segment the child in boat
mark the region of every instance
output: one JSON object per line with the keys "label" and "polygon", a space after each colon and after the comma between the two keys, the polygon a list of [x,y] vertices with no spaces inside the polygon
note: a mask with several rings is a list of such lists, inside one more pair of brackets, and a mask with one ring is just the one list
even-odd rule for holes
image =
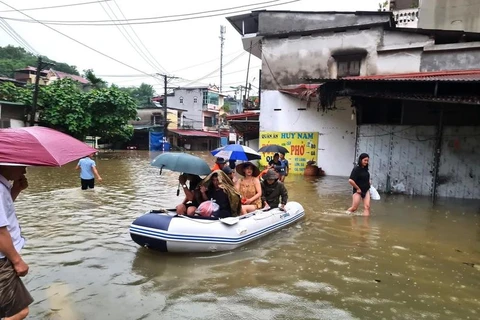
{"label": "child in boat", "polygon": [[231,180],[222,170],[217,170],[212,173],[202,181],[200,188],[201,197],[204,202],[213,199],[219,206],[219,210],[212,213],[213,217],[223,218],[231,216],[238,216],[241,211],[240,195],[237,193]]}
{"label": "child in boat", "polygon": [[[185,194],[185,197],[182,203],[176,206],[176,212],[178,215],[182,215],[186,214],[190,216],[193,216],[199,204],[198,194],[195,194],[199,192],[197,186],[201,182],[201,178],[197,175],[187,174],[181,174],[179,177],[179,182],[182,187]],[[189,182],[189,186],[186,185],[187,179]]]}
{"label": "child in boat", "polygon": [[280,182],[276,173],[273,169],[269,169],[269,171],[264,175],[264,179],[261,183],[262,191],[262,202],[264,205],[264,209],[277,208],[283,209],[288,200],[288,194],[287,190],[282,182]]}

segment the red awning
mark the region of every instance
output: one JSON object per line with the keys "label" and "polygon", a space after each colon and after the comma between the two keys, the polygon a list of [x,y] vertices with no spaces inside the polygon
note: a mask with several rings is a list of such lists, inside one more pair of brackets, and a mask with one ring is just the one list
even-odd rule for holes
{"label": "red awning", "polygon": [[318,87],[322,84],[300,84],[298,85],[292,85],[285,87],[284,87],[279,90],[280,92],[288,94],[298,98],[302,100],[310,101],[312,98],[317,97],[317,91]]}
{"label": "red awning", "polygon": [[220,138],[220,136],[218,132],[212,132],[197,130],[177,129],[169,129],[170,132],[183,136],[196,137],[203,137],[216,138]]}

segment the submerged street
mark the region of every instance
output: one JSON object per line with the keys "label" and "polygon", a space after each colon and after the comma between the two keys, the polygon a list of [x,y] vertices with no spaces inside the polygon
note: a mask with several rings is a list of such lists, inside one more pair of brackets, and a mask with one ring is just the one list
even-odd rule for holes
{"label": "submerged street", "polygon": [[[194,255],[163,254],[140,248],[129,238],[128,227],[134,219],[151,209],[173,207],[183,199],[176,196],[178,173],[164,171],[160,177],[158,169],[150,166],[150,161],[158,154],[140,151],[119,151],[96,156],[97,166],[104,180],[90,191],[81,191],[75,162],[61,168],[28,168],[29,187],[15,202],[23,233],[27,240],[22,255],[31,268],[25,283],[35,300],[30,309],[31,319],[274,319],[478,319],[480,310],[480,206],[478,201],[441,200],[433,207],[430,198],[382,195],[382,201],[372,201],[372,217],[348,216],[345,212],[351,201],[351,189],[345,177],[325,177],[313,178],[289,175],[286,180],[290,200],[301,202],[307,215],[302,221],[232,252]],[[213,164],[213,157],[207,152],[195,153]]]}

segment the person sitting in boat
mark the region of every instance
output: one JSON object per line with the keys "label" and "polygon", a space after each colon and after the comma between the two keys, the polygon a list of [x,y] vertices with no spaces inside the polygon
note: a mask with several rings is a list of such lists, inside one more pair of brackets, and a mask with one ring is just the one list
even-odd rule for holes
{"label": "person sitting in boat", "polygon": [[256,210],[262,208],[262,200],[261,202],[262,191],[260,183],[258,176],[260,172],[257,166],[250,162],[245,162],[236,166],[236,172],[244,177],[240,179],[235,183],[235,188],[240,194],[242,198],[242,215]]}
{"label": "person sitting in boat", "polygon": [[[185,194],[185,197],[182,203],[176,206],[176,212],[178,215],[182,215],[186,214],[190,216],[193,216],[199,204],[198,190],[197,186],[198,186],[202,179],[198,175],[186,174],[181,174],[179,177],[179,182],[182,187]],[[189,186],[186,185],[187,179],[189,182]]]}
{"label": "person sitting in boat", "polygon": [[221,170],[218,170],[213,172],[203,180],[200,186],[201,197],[203,201],[215,200],[215,203],[219,206],[218,210],[212,213],[212,217],[223,218],[233,216],[238,216],[241,210],[240,196],[234,187],[234,185],[230,178]]}
{"label": "person sitting in boat", "polygon": [[234,184],[236,181],[235,177],[234,172],[229,166],[225,166],[222,170],[232,181]]}
{"label": "person sitting in boat", "polygon": [[272,208],[277,208],[283,209],[288,200],[288,193],[286,188],[284,184],[279,181],[277,174],[273,169],[269,169],[269,171],[264,175],[264,179],[261,183],[262,192],[262,196],[261,198],[264,205],[264,210]]}

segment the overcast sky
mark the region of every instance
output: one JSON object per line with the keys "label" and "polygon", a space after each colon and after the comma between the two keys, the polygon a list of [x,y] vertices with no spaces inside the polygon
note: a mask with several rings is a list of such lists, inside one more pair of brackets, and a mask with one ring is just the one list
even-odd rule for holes
{"label": "overcast sky", "polygon": [[[254,9],[304,11],[377,11],[379,0],[302,0],[287,4],[269,7],[269,5],[288,2],[293,0],[263,1],[237,0],[210,0],[206,1],[192,0],[110,0],[97,1],[89,0],[0,0],[0,17],[30,20],[30,18],[9,8],[7,4],[40,21],[85,21],[123,19],[122,12],[129,19],[172,16],[251,5],[253,6],[210,13],[222,15],[205,18],[171,22],[118,26],[83,26],[48,25],[53,28],[76,40],[137,69],[132,69],[81,45],[39,23],[29,23],[22,21],[5,20],[25,41],[35,51],[54,60],[76,65],[79,71],[91,68],[99,76],[110,83],[126,86],[138,85],[143,82],[152,84],[158,93],[162,93],[163,87],[162,81],[144,74],[167,73],[181,78],[184,80],[172,80],[172,86],[185,85],[219,84],[219,69],[220,45],[220,25],[226,25],[224,52],[224,65],[235,58],[235,60],[224,67],[223,87],[225,92],[231,86],[245,85],[248,56],[243,50],[240,36],[224,17],[246,13]],[[258,72],[260,60],[252,56],[249,79],[253,84],[258,85]],[[0,32],[0,45],[20,45],[2,28]],[[89,3],[84,5],[40,10],[24,10],[32,8],[47,7],[80,3]],[[128,42],[119,29],[128,33],[137,44],[138,48]],[[171,19],[185,18],[190,16],[183,16]],[[142,58],[141,52],[148,58]],[[142,22],[151,20],[138,20]],[[143,46],[137,37],[141,39]]]}

